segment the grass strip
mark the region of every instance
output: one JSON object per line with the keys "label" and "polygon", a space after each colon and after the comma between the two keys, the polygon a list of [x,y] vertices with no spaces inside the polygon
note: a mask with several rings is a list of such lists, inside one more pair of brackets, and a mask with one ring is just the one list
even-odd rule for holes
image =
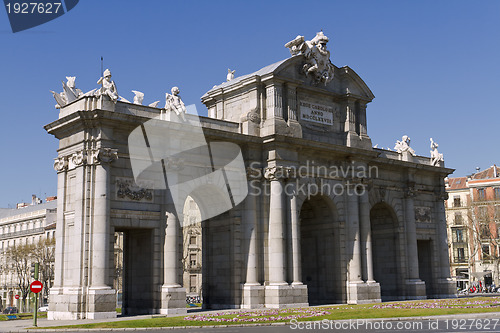
{"label": "grass strip", "polygon": [[289,322],[292,318],[301,321],[319,321],[324,319],[331,320],[380,318],[411,317],[476,313],[500,312],[500,297],[476,297],[472,298],[393,302],[357,305],[340,305],[319,307],[297,308],[289,309],[244,310],[232,312],[214,312],[202,314],[191,314],[175,317],[160,317],[148,319],[131,320],[50,327],[45,327],[50,329],[61,328],[135,328],[189,326],[203,326],[265,323]]}

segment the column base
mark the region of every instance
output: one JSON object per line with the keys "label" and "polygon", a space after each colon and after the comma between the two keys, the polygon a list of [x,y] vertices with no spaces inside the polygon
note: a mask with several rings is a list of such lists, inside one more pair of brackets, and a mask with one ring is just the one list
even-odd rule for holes
{"label": "column base", "polygon": [[88,312],[86,314],[86,319],[98,319],[115,318],[117,317],[116,308],[116,291],[110,287],[94,288],[91,287],[88,292],[87,303]]}
{"label": "column base", "polygon": [[456,282],[455,282],[450,278],[442,278],[444,279],[439,279],[437,285],[437,289],[440,293],[435,293],[434,297],[439,298],[458,298],[457,293]]}
{"label": "column base", "polygon": [[186,292],[185,288],[179,287],[161,287],[161,305],[160,314],[187,314],[186,301]]}
{"label": "column base", "polygon": [[241,309],[257,309],[264,308],[265,293],[264,286],[260,285],[243,284],[242,287],[242,300]]}
{"label": "column base", "polygon": [[271,285],[265,286],[265,308],[283,308],[302,307],[306,307],[309,305],[308,300],[307,290],[307,286],[302,284],[302,285],[297,284],[291,285],[285,284],[287,285]]}
{"label": "column base", "polygon": [[98,288],[90,288],[85,295],[84,288],[76,287],[66,287],[62,288],[58,287],[50,289],[50,297],[49,310],[47,314],[48,320],[66,320],[89,319],[104,319],[117,317],[116,308],[116,291],[108,287]]}
{"label": "column base", "polygon": [[425,282],[418,279],[408,279],[410,280],[406,280],[405,284],[407,293],[407,299],[416,300],[427,299]]}
{"label": "column base", "polygon": [[374,281],[372,282],[348,282],[347,288],[348,298],[347,304],[357,304],[376,303],[381,302],[380,284]]}

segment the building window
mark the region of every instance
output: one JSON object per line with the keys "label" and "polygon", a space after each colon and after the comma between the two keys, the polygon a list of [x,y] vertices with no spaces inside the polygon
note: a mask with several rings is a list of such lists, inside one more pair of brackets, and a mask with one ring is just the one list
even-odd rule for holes
{"label": "building window", "polygon": [[483,259],[487,259],[489,257],[490,253],[490,248],[489,244],[482,244],[481,249],[482,253],[482,257]]}
{"label": "building window", "polygon": [[495,200],[500,200],[500,188],[498,187],[496,188],[494,188],[494,194]]}
{"label": "building window", "polygon": [[453,203],[453,207],[461,207],[461,200],[460,196],[455,196],[453,200],[454,200]]}
{"label": "building window", "polygon": [[189,244],[192,245],[196,245],[197,243],[197,237],[195,236],[190,236],[190,240]]}
{"label": "building window", "polygon": [[453,241],[459,243],[460,243],[464,242],[464,238],[463,229],[454,229],[453,232]]}
{"label": "building window", "polygon": [[456,263],[460,263],[464,262],[468,259],[467,256],[467,252],[466,248],[460,247],[454,249],[454,262]]}
{"label": "building window", "polygon": [[196,283],[197,285],[196,281],[197,283],[196,275],[190,275],[190,292],[197,292]]}
{"label": "building window", "polygon": [[487,206],[482,206],[478,207],[478,218],[483,221],[489,220],[488,219],[488,210]]}
{"label": "building window", "polygon": [[455,225],[461,225],[463,224],[462,215],[461,213],[455,213],[454,220]]}
{"label": "building window", "polygon": [[190,254],[190,263],[191,267],[195,267],[197,263],[196,256],[197,258],[196,254]]}
{"label": "building window", "polygon": [[477,190],[478,192],[478,200],[485,200],[485,190],[483,189],[479,189]]}
{"label": "building window", "polygon": [[484,239],[485,238],[489,238],[490,234],[489,224],[481,224],[479,227],[479,229],[480,237]]}

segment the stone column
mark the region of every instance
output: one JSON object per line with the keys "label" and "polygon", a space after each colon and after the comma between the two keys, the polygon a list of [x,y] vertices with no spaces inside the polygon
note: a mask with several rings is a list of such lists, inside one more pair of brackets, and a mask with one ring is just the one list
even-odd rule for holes
{"label": "stone column", "polygon": [[282,167],[272,167],[266,169],[265,176],[270,182],[270,202],[269,225],[269,232],[268,236],[269,248],[269,281],[271,285],[286,285],[285,276],[285,258],[284,243],[285,239],[284,216],[285,209],[284,202],[284,192],[283,185],[284,171]]}
{"label": "stone column", "polygon": [[164,253],[164,280],[163,287],[169,287],[174,288],[182,286],[178,282],[178,276],[180,263],[178,255],[179,241],[178,243],[179,233],[179,222],[177,218],[174,213],[170,212],[166,212],[166,226],[165,230]]}
{"label": "stone column", "polygon": [[363,103],[360,103],[359,108],[360,106],[359,114],[360,120],[359,118],[360,126],[360,135],[363,136],[367,136],[367,122],[366,111],[367,105]]}
{"label": "stone column", "polygon": [[359,207],[360,209],[359,213],[360,221],[360,231],[361,239],[362,257],[363,278],[367,283],[375,282],[373,274],[372,247],[371,233],[370,212],[370,207],[368,195],[368,191],[366,189],[365,192],[361,195],[359,199],[360,203]]}
{"label": "stone column", "polygon": [[110,288],[108,284],[109,266],[109,247],[110,241],[109,236],[110,232],[109,228],[110,202],[110,195],[109,191],[110,183],[110,163],[118,158],[117,151],[107,148],[103,148],[98,152],[99,163],[96,164],[95,169],[94,208],[94,217],[92,229],[92,261],[91,288],[99,289],[106,288]]}
{"label": "stone column", "polygon": [[443,298],[457,297],[456,290],[456,283],[450,278],[450,262],[448,248],[448,241],[445,209],[444,205],[444,201],[448,199],[448,193],[445,192],[444,187],[444,180],[440,177],[440,188],[436,191],[435,200],[435,211],[434,213],[436,217],[435,222],[437,226],[436,230],[437,234],[437,245],[439,252],[439,264],[440,270],[438,280],[438,287],[439,293],[436,297]]}
{"label": "stone column", "polygon": [[252,168],[247,168],[247,174],[250,178],[250,183],[248,195],[245,201],[245,213],[243,221],[244,225],[244,238],[248,245],[246,273],[246,278],[243,287],[242,303],[241,307],[247,309],[264,307],[264,288],[259,282],[258,269],[259,265],[258,258],[258,234],[257,203],[258,197],[256,188],[260,187],[260,179],[257,179],[257,175],[252,171],[256,171]]}
{"label": "stone column", "polygon": [[348,239],[349,269],[349,276],[348,281],[355,283],[362,282],[361,255],[360,233],[359,214],[358,199],[357,195],[351,194],[353,195],[347,195],[347,207],[346,211],[349,215],[347,216],[348,230]]}
{"label": "stone column", "polygon": [[291,253],[292,261],[291,259],[292,271],[292,285],[302,285],[301,258],[301,243],[299,213],[299,209],[297,205],[297,197],[298,195],[296,187],[296,179],[291,179],[288,184],[289,188],[289,203],[290,219],[291,231],[290,235],[291,241]]}
{"label": "stone column", "polygon": [[289,84],[287,84],[287,99],[288,111],[287,109],[288,115],[288,120],[297,120],[297,101],[296,90],[296,86]]}
{"label": "stone column", "polygon": [[[183,314],[188,313],[185,306],[186,294],[186,290],[179,284],[179,280],[181,273],[180,258],[182,249],[179,245],[180,227],[178,218],[175,214],[175,207],[170,198],[166,202],[166,222],[163,252],[163,263],[164,271],[163,284],[161,288],[161,305],[160,314]],[[168,192],[166,197],[170,197]],[[167,188],[166,192],[170,191]]]}
{"label": "stone column", "polygon": [[109,267],[110,259],[110,222],[109,218],[110,214],[110,163],[118,158],[117,150],[109,148],[100,148],[96,153],[94,161],[95,167],[94,196],[93,200],[94,210],[91,233],[92,245],[91,251],[92,255],[91,280],[88,299],[88,307],[87,318],[91,319],[95,319],[116,317],[115,304],[116,306],[115,291],[107,284],[110,280],[111,268]]}
{"label": "stone column", "polygon": [[57,177],[58,181],[57,186],[57,197],[60,198],[57,202],[57,221],[60,222],[56,224],[56,233],[55,256],[56,258],[54,266],[54,283],[52,289],[62,287],[63,277],[63,267],[64,257],[63,250],[65,241],[64,234],[65,229],[64,216],[64,207],[66,184],[66,173],[68,166],[68,161],[66,157],[59,157],[55,159],[54,168],[57,172]]}
{"label": "stone column", "polygon": [[408,186],[405,193],[405,227],[406,231],[407,265],[408,278],[406,282],[407,288],[407,295],[409,299],[425,299],[426,295],[425,282],[421,281],[419,277],[418,256],[418,252],[416,232],[415,212],[414,205],[414,198],[416,195],[416,191],[413,179],[413,173],[409,171],[409,179]]}
{"label": "stone column", "polygon": [[373,273],[372,242],[370,215],[370,206],[368,194],[368,189],[366,185],[364,185],[364,192],[360,193],[359,200],[360,235],[361,239],[362,276],[366,283],[365,292],[359,294],[365,298],[363,299],[358,299],[358,302],[368,303],[369,302],[381,302],[380,284],[375,281]]}
{"label": "stone column", "polygon": [[366,286],[362,279],[361,251],[360,232],[358,195],[357,197],[354,193],[354,188],[351,184],[347,183],[344,195],[345,197],[346,207],[347,241],[347,246],[346,253],[348,261],[347,294],[347,302],[350,304],[356,304],[366,298],[364,287]]}
{"label": "stone column", "polygon": [[267,119],[276,117],[283,118],[282,87],[281,85],[274,83],[266,87],[266,99]]}
{"label": "stone column", "polygon": [[57,177],[58,181],[57,186],[57,197],[59,198],[57,202],[57,214],[56,235],[55,252],[54,275],[54,283],[50,291],[50,298],[49,309],[47,316],[49,320],[59,319],[61,317],[66,315],[65,313],[61,315],[60,312],[67,310],[59,306],[58,304],[65,302],[63,289],[64,285],[63,279],[64,265],[64,246],[67,241],[65,233],[64,208],[66,191],[66,178],[68,166],[68,161],[67,157],[57,157],[54,162],[54,168],[57,172]]}

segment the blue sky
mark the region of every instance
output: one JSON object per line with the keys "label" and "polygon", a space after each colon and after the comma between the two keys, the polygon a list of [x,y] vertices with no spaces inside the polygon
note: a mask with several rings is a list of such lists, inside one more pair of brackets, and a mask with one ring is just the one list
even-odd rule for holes
{"label": "blue sky", "polygon": [[330,39],[331,60],[338,67],[349,65],[366,82],[376,97],[368,106],[368,132],[374,144],[392,149],[396,140],[406,133],[412,138],[411,145],[419,155],[429,156],[429,138],[433,136],[445,158],[446,167],[456,168],[454,176],[470,175],[477,165],[483,169],[500,162],[497,134],[500,112],[498,97],[500,93],[500,1],[184,1],[155,1],[83,0],[71,11],[59,18],[24,32],[12,34],[5,11],[0,10],[1,70],[0,81],[1,121],[0,207],[13,206],[16,202],[29,201],[32,193],[44,197],[56,194],[56,174],[52,166],[59,142],[44,131],[43,126],[57,119],[54,100],[49,90],[61,91],[61,81],[67,76],[77,76],[76,85],[85,92],[97,87],[96,81],[100,76],[100,57],[104,56],[104,66],[111,69],[120,95],[132,100],[132,89],[145,92],[145,105],[159,99],[164,104],[164,94],[177,84],[185,104],[196,104],[200,114],[207,114],[199,99],[211,86],[224,82],[228,67],[236,70],[236,76],[247,74],[290,56],[284,44],[299,34],[311,39],[321,28]]}

